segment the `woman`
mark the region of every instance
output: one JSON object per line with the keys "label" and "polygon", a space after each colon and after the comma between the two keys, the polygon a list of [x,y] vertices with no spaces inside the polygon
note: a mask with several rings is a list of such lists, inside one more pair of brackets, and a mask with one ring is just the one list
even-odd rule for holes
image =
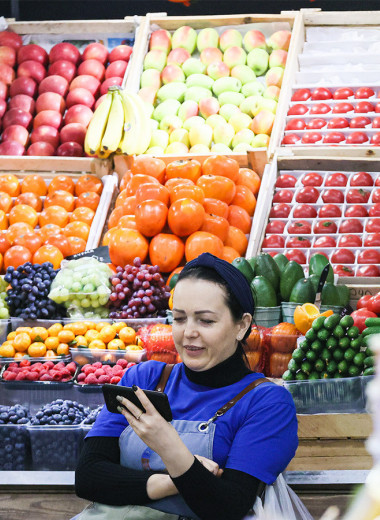
{"label": "woman", "polygon": [[[205,253],[187,264],[179,275],[173,298],[173,338],[183,363],[174,366],[165,388],[172,410],[174,422],[168,424],[149,402],[142,389],[156,389],[165,365],[155,361],[138,364],[127,371],[121,382],[125,386],[134,386],[136,394],[146,410],[144,414],[126,399],[120,398],[120,414],[112,414],[104,408],[86,439],[76,473],[76,493],[83,498],[112,506],[139,505],[145,508],[109,508],[98,505],[99,518],[116,518],[115,511],[126,513],[119,518],[205,519],[238,520],[245,516],[266,484],[272,484],[294,456],[297,446],[297,422],[294,404],[290,395],[284,388],[262,379],[262,374],[253,373],[247,368],[241,343],[249,335],[254,307],[251,290],[244,276],[227,262]],[[107,516],[108,509],[114,513]]]}

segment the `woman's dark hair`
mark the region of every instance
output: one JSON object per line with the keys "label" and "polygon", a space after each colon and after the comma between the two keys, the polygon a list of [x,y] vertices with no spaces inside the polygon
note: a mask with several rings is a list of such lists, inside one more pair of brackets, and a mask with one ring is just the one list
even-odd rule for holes
{"label": "woman's dark hair", "polygon": [[[225,302],[230,311],[234,321],[240,321],[245,313],[236,297],[233,293],[228,283],[212,268],[204,266],[198,266],[187,269],[185,272],[181,271],[178,277],[177,283],[182,280],[187,279],[195,279],[202,280],[214,283],[224,289],[225,297]],[[243,346],[251,331],[251,325],[246,332],[242,340],[238,342],[237,352],[239,353],[248,367],[249,367],[249,362],[245,353]]]}

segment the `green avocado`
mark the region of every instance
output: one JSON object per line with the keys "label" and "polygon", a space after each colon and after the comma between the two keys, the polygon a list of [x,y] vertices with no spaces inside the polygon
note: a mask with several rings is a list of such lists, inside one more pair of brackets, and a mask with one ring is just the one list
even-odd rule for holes
{"label": "green avocado", "polygon": [[348,305],[350,298],[350,293],[349,289],[346,285],[342,284],[344,285],[337,285],[336,288],[338,291],[340,299],[340,305],[344,306]]}
{"label": "green avocado", "polygon": [[326,282],[323,287],[322,289],[321,298],[321,305],[341,306],[343,305],[341,301],[341,296],[339,291],[336,286],[332,283]]}
{"label": "green avocado", "polygon": [[303,304],[306,303],[314,303],[316,294],[312,282],[308,278],[304,278],[297,281],[292,290],[290,295],[289,302],[295,302]]}
{"label": "green avocado", "polygon": [[268,279],[272,286],[275,292],[277,292],[279,287],[280,281],[280,270],[277,264],[274,260],[272,256],[267,253],[261,253],[256,259],[256,265],[255,274],[258,276],[263,276]]}
{"label": "green avocado", "polygon": [[[311,256],[309,264],[309,275],[315,274],[320,276],[324,267],[329,263],[328,259],[323,255],[319,253],[316,253]],[[334,275],[332,266],[330,264],[330,268],[327,277],[326,282],[334,282]]]}
{"label": "green avocado", "polygon": [[252,269],[252,270],[255,276],[256,264],[256,257],[251,257],[253,258],[248,258],[247,260]]}
{"label": "green avocado", "polygon": [[288,302],[293,288],[297,281],[304,278],[304,272],[300,264],[294,261],[289,261],[285,267],[281,274],[280,283],[280,289],[281,301]]}
{"label": "green avocado", "polygon": [[233,266],[235,267],[245,276],[249,283],[251,283],[251,282],[254,277],[254,271],[253,271],[251,266],[247,260],[243,257],[239,257],[235,259],[234,259],[232,263]]}
{"label": "green avocado", "polygon": [[277,306],[277,298],[276,293],[271,283],[266,277],[262,276],[255,276],[251,283],[251,288],[255,304],[255,307],[273,307]]}
{"label": "green avocado", "polygon": [[285,267],[289,262],[288,258],[283,254],[281,253],[278,254],[273,257],[273,258],[279,268],[280,272],[281,273],[282,273]]}

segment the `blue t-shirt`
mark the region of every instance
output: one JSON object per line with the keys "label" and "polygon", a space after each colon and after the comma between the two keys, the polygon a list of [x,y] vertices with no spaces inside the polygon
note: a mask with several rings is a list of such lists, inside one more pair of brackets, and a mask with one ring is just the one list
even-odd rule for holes
{"label": "blue t-shirt", "polygon": [[[269,484],[273,483],[294,456],[298,445],[296,411],[291,395],[284,387],[271,383],[263,383],[243,397],[224,415],[216,419],[216,428],[213,449],[213,459],[222,468],[229,468],[245,472]],[[220,388],[212,388],[191,382],[186,376],[183,363],[175,365],[165,388],[172,409],[173,419],[181,419],[206,421],[212,417],[216,411],[256,379],[265,376],[257,373],[249,374],[236,383]],[[142,389],[154,390],[161,376],[164,364],[157,361],[148,361],[134,366],[127,370],[119,384],[126,386],[138,385]],[[104,406],[88,436],[102,436],[119,437],[128,424],[123,415],[110,413]]]}

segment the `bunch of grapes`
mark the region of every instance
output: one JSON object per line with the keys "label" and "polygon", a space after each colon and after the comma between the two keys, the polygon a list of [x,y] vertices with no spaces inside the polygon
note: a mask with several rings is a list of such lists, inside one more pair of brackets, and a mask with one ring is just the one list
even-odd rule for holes
{"label": "bunch of grapes", "polygon": [[112,291],[109,299],[110,319],[120,319],[147,318],[161,316],[165,316],[170,294],[169,289],[166,285],[158,266],[153,266],[142,263],[140,258],[135,258],[133,264],[122,267],[118,266],[115,274],[111,277]]}
{"label": "bunch of grapes", "polygon": [[6,299],[7,294],[6,291],[8,284],[4,279],[4,278],[0,277],[0,319],[5,319],[9,318],[9,308]]}
{"label": "bunch of grapes", "polygon": [[18,317],[22,319],[44,319],[55,318],[66,315],[64,309],[48,298],[50,287],[58,272],[54,268],[52,263],[48,262],[41,264],[33,264],[28,262],[16,268],[9,266],[3,279],[10,284],[5,301],[7,302],[11,316]]}

